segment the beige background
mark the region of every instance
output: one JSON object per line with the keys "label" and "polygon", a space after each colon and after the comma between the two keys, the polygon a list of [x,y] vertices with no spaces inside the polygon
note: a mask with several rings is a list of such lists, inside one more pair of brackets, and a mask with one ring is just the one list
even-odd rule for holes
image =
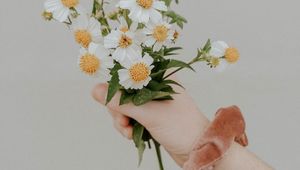
{"label": "beige background", "polygon": [[[111,120],[105,109],[94,102],[90,95],[90,91],[97,81],[88,78],[80,73],[76,65],[76,58],[79,50],[66,28],[58,23],[45,23],[40,16],[43,2],[39,0],[21,1],[1,0],[0,11],[0,170],[135,170],[137,158],[132,142],[124,139],[112,128]],[[187,61],[196,54],[196,48],[200,47],[208,38],[225,40],[240,49],[242,57],[239,63],[221,74],[213,73],[203,65],[196,65],[197,73],[185,71],[179,75],[189,92],[197,102],[202,111],[211,118],[218,107],[234,104],[238,104],[244,112],[248,125],[248,133],[250,140],[250,149],[276,168],[284,170],[299,169],[300,151],[299,123],[300,119],[300,74],[300,23],[299,0],[183,0],[180,6],[176,7],[179,12],[185,15],[189,22],[182,34],[179,44],[185,48],[180,57]],[[146,151],[145,160],[140,169],[147,170],[158,169],[153,151]],[[180,169],[165,155],[166,169],[173,170]],[[89,5],[90,0],[85,0],[85,6]]]}

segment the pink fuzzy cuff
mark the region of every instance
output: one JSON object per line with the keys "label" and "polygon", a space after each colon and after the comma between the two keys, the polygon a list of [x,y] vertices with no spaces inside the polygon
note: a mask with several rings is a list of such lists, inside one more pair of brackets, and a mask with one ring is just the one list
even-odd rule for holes
{"label": "pink fuzzy cuff", "polygon": [[247,137],[245,133],[245,123],[244,119],[240,110],[237,106],[230,106],[232,107],[222,108],[217,111],[214,121],[210,124],[205,132],[198,141],[191,152],[189,156],[189,160],[185,163],[183,169],[186,170],[204,170],[213,169],[214,164],[223,157],[233,143],[234,141],[238,143],[243,146],[247,146],[248,142]]}

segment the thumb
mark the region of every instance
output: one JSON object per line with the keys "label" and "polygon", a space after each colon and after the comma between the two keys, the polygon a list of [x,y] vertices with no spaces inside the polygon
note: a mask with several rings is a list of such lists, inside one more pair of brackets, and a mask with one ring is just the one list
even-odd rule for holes
{"label": "thumb", "polygon": [[[152,111],[154,110],[149,108],[155,108],[156,103],[155,102],[151,102],[147,103],[144,105],[140,106],[136,106],[131,103],[130,103],[123,105],[119,105],[119,101],[122,94],[118,91],[112,99],[106,106],[107,107],[112,110],[134,119],[145,126],[145,124],[146,124],[153,119],[153,115],[149,114]],[[92,95],[96,101],[97,101],[103,105],[105,105],[108,88],[108,84],[99,84],[94,87],[94,88],[92,92]]]}

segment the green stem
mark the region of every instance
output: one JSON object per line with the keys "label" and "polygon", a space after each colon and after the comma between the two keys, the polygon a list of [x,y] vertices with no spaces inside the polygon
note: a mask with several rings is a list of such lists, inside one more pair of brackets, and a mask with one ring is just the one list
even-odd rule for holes
{"label": "green stem", "polygon": [[[204,61],[205,59],[206,58],[201,56],[203,56],[203,54],[201,55],[196,57],[191,61],[188,63],[186,64],[190,65],[200,61]],[[177,72],[185,68],[186,67],[181,67],[173,71],[163,78],[165,80],[166,79]]]}
{"label": "green stem", "polygon": [[160,147],[160,145],[154,138],[153,140],[155,147],[156,152],[158,160],[160,170],[164,170],[162,159]]}
{"label": "green stem", "polygon": [[[102,35],[104,36],[108,34],[111,30],[106,17],[104,16],[106,16],[103,8],[104,4],[104,0],[100,1],[102,2],[100,3],[96,0],[94,0],[93,5],[93,14],[98,21],[104,26],[107,28],[105,28],[106,30],[103,29],[102,31]],[[98,13],[101,13],[101,16],[97,16]]]}

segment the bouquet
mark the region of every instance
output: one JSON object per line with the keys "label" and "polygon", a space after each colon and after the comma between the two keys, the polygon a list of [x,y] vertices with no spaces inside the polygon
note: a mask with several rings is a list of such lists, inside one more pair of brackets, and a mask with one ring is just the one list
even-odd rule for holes
{"label": "bouquet", "polygon": [[[45,9],[42,15],[47,21],[54,20],[63,23],[69,28],[80,48],[79,52],[78,63],[80,70],[87,75],[94,77],[103,82],[107,82],[109,86],[105,103],[109,103],[118,90],[122,93],[119,104],[123,105],[131,102],[135,105],[139,106],[151,101],[173,100],[172,96],[177,94],[173,87],[173,85],[183,87],[178,83],[169,77],[182,69],[189,69],[194,71],[192,64],[199,62],[204,62],[211,68],[218,71],[222,70],[229,64],[235,63],[239,58],[239,53],[237,49],[229,46],[224,41],[218,41],[212,42],[208,40],[203,47],[198,49],[195,57],[189,62],[173,59],[183,47],[176,46],[176,42],[179,37],[180,33],[187,21],[184,17],[171,9],[172,0],[119,0],[114,11],[108,13],[104,10],[104,6],[109,4],[109,1],[101,0],[93,0],[93,5],[89,13],[82,6],[79,0],[47,0],[44,5]],[[161,156],[160,145],[143,126],[138,122],[132,119],[133,131],[133,140],[138,151],[140,165],[147,144],[150,149],[153,141],[158,159],[160,170],[164,170]],[[173,1],[178,4],[178,0]]]}

